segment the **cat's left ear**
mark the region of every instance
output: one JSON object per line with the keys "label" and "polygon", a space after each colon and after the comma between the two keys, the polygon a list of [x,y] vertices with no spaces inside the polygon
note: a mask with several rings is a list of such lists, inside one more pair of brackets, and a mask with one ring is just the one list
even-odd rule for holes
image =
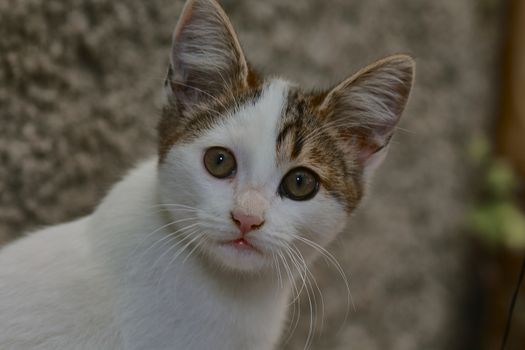
{"label": "cat's left ear", "polygon": [[345,147],[353,156],[353,160],[363,167],[365,177],[377,167],[385,157],[389,142],[395,130],[408,99],[413,82],[415,69],[415,63],[411,57],[404,55],[394,55],[386,58],[366,67],[342,82],[326,94],[320,105],[320,112],[326,117],[326,122],[331,124],[338,133]]}
{"label": "cat's left ear", "polygon": [[215,99],[226,91],[241,88],[247,84],[249,70],[247,62],[236,34],[229,19],[218,3],[214,0],[187,0],[174,32],[170,65],[166,85],[169,91],[183,107],[189,107],[196,103],[209,101]]}

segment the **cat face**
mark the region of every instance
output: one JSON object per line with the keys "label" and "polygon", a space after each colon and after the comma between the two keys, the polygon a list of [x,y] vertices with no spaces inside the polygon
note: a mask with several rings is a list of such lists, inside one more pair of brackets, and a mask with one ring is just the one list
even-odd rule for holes
{"label": "cat face", "polygon": [[[345,201],[329,191],[329,178],[325,178],[325,173],[329,171],[329,160],[315,160],[310,150],[315,142],[315,133],[310,137],[312,145],[307,139],[298,155],[291,155],[295,150],[286,143],[298,135],[289,129],[291,124],[286,124],[287,109],[295,109],[288,104],[297,103],[291,99],[294,90],[287,82],[280,80],[270,80],[259,88],[258,92],[249,100],[223,114],[215,124],[201,131],[200,135],[174,145],[166,155],[161,165],[162,195],[164,203],[175,203],[190,207],[196,210],[179,210],[175,207],[172,215],[176,221],[195,216],[196,220],[188,220],[188,225],[196,223],[194,236],[208,255],[218,263],[232,268],[245,270],[258,269],[271,264],[285,246],[302,245],[297,237],[311,240],[324,246],[341,231],[347,214]],[[333,150],[321,148],[321,142],[317,142],[319,155]],[[237,240],[242,237],[246,242]]]}
{"label": "cat face", "polygon": [[348,215],[360,202],[366,180],[385,155],[388,143],[408,97],[413,77],[413,62],[408,56],[393,56],[371,65],[327,91],[315,93],[306,92],[293,84],[280,79],[265,79],[255,74],[246,61],[230,22],[214,0],[193,0],[186,4],[174,34],[171,63],[165,85],[168,98],[159,127],[159,159],[160,197],[177,229],[182,246],[200,252],[218,266],[240,271],[260,271],[293,261],[310,260],[343,230]]}

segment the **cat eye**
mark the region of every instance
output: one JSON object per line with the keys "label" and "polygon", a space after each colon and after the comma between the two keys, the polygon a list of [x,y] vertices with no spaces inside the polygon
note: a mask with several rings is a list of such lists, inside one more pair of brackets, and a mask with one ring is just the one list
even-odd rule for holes
{"label": "cat eye", "polygon": [[217,178],[226,178],[231,176],[235,174],[236,168],[236,161],[234,156],[232,152],[226,148],[220,147],[211,147],[205,152],[204,157],[204,163],[205,167],[209,173],[213,176]]}
{"label": "cat eye", "polygon": [[317,174],[305,167],[299,167],[291,170],[283,177],[279,189],[280,196],[285,196],[293,200],[300,201],[311,199],[315,196],[319,189],[319,182]]}

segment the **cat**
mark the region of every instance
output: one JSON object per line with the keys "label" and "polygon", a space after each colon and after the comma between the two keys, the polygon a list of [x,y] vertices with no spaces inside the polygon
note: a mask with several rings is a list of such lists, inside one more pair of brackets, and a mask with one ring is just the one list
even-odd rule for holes
{"label": "cat", "polygon": [[412,88],[415,65],[411,57],[397,54],[372,64],[325,91],[307,91],[284,79],[263,77],[248,64],[228,17],[215,0],[190,0],[185,4],[174,32],[169,67],[164,86],[166,98],[158,128],[158,154],[138,166],[114,186],[91,215],[32,233],[0,249],[0,349],[33,349],[162,349],[275,350],[285,327],[288,303],[298,292],[308,264],[327,253],[326,248],[344,228],[348,217],[361,201],[372,174],[384,157]]}

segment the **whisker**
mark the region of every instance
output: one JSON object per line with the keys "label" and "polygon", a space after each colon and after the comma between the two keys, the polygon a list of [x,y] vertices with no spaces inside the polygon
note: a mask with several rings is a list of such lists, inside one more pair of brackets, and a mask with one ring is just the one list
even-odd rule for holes
{"label": "whisker", "polygon": [[[298,293],[297,291],[297,296],[292,298],[292,302],[288,304],[293,306],[291,319],[290,322],[288,333],[288,335],[283,344],[287,344],[291,338],[295,331],[299,323],[301,312],[301,308],[298,302],[299,296],[306,282],[303,282],[303,286],[302,284],[301,289]],[[283,244],[283,249],[288,249],[287,244]],[[297,311],[297,318],[295,318],[296,314]]]}
{"label": "whisker", "polygon": [[349,283],[345,273],[342,267],[335,257],[328,251],[323,247],[316,243],[304,237],[298,235],[292,234],[292,237],[302,242],[307,245],[316,250],[323,256],[335,267],[344,283],[346,288],[347,294],[347,306],[344,319],[341,328],[345,325],[349,315],[350,304],[356,312],[356,308],[351,294],[350,289]]}
{"label": "whisker", "polygon": [[[291,247],[291,252],[295,253],[297,257],[301,262],[304,268],[305,272],[309,277],[311,282],[313,282],[320,297],[321,305],[321,324],[320,328],[323,330],[324,326],[325,304],[321,289],[320,288],[314,275],[309,268],[304,258],[297,247],[292,242]],[[313,290],[313,286],[310,287],[312,287],[312,291],[315,297],[315,293]]]}
{"label": "whisker", "polygon": [[[175,240],[176,242],[169,247],[166,251],[159,256],[153,264],[152,266],[152,270],[155,270],[156,265],[163,259],[163,257],[170,253],[173,249],[178,247],[178,246],[184,242],[189,239],[198,232],[198,229],[194,229],[189,232],[181,233],[181,234],[177,236],[177,238],[182,235],[183,236],[179,241],[175,238],[171,240],[169,241],[171,241]],[[165,274],[166,270],[164,270],[164,272],[160,275],[162,276]]]}
{"label": "whisker", "polygon": [[175,262],[178,257],[194,242],[202,237],[202,233],[201,233],[197,231],[191,235],[186,236],[190,237],[194,235],[197,236],[188,241],[185,245],[178,250],[169,262],[166,267],[162,275],[164,275],[167,271],[173,262]]}
{"label": "whisker", "polygon": [[[165,236],[159,239],[150,245],[146,250],[142,252],[140,258],[144,257],[146,254],[158,244],[162,242],[176,234],[180,232],[196,226],[198,225],[198,222],[191,224],[178,229],[175,231],[165,235]],[[170,223],[165,225],[160,228],[149,234],[144,238],[143,242],[155,232],[157,232],[161,229],[165,228],[174,224],[177,223],[194,220],[198,220],[198,218],[185,218]]]}
{"label": "whisker", "polygon": [[[153,235],[158,232],[172,225],[174,225],[178,223],[192,220],[196,220],[199,218],[195,217],[190,217],[192,218],[186,218],[172,221],[159,227],[145,235],[145,236],[136,246],[130,255],[135,260],[134,256],[142,245]],[[143,252],[138,260],[144,256],[149,250],[152,247],[148,248],[147,248],[145,252]]]}
{"label": "whisker", "polygon": [[[315,320],[314,309],[315,311],[314,305],[308,284],[307,283],[306,290],[306,294],[308,299],[308,303],[310,311],[310,320],[309,329],[305,344],[303,350],[305,350],[309,348],[312,341],[313,334],[314,330],[314,324]],[[291,259],[291,254],[289,249],[285,251],[290,258]]]}
{"label": "whisker", "polygon": [[202,234],[201,233],[199,241],[197,242],[193,248],[188,254],[183,261],[183,265],[186,261],[199,247],[206,239],[206,237]]}

